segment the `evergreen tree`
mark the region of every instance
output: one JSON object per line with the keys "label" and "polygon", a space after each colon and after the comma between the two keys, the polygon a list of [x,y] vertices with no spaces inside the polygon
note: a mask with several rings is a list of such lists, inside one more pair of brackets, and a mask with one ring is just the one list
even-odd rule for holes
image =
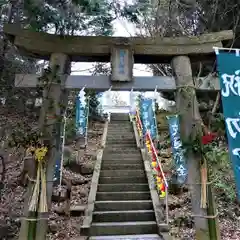
{"label": "evergreen tree", "polygon": [[47,0],[43,1],[29,0],[24,1],[24,12],[28,17],[27,21],[27,25],[31,28],[37,31],[47,31],[51,30],[58,34],[65,35],[111,35],[113,30],[112,25],[112,21],[114,20],[114,16],[111,13],[111,7],[107,0],[95,1],[88,0],[78,1],[72,2],[64,0]]}
{"label": "evergreen tree", "polygon": [[99,102],[97,96],[96,91],[92,90],[87,90],[86,93],[86,97],[89,98],[89,118],[91,119],[95,119],[99,117],[98,106],[99,106]]}

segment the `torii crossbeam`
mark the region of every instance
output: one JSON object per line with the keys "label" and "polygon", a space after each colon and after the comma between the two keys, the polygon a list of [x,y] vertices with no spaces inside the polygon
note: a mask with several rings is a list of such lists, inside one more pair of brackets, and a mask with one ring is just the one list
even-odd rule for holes
{"label": "torii crossbeam", "polygon": [[[112,82],[109,76],[95,76],[73,75],[69,75],[66,81],[65,88],[70,89],[82,89],[84,86],[86,89],[90,89],[98,91],[103,91],[108,90],[111,86],[111,90],[116,91],[129,91],[132,89],[135,91],[152,91],[156,90],[160,92],[172,92],[176,90],[176,86],[174,78],[165,76],[156,76],[134,77],[133,81],[125,82]],[[22,88],[35,88],[38,82],[40,75],[32,74],[16,74],[15,79],[15,86]],[[203,82],[196,87],[199,92],[207,91],[208,92],[218,91],[220,89],[219,82],[218,78],[214,77],[209,77],[209,79],[204,79]],[[210,86],[207,84],[205,84],[205,81],[209,83],[210,81]]]}

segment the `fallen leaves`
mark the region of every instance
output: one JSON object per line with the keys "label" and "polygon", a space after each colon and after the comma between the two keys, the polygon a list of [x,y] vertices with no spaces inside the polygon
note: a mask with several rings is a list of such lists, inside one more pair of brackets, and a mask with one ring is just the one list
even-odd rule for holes
{"label": "fallen leaves", "polygon": [[[72,171],[66,167],[63,172],[64,177],[69,180],[71,180],[72,185],[71,198],[71,204],[72,208],[75,206],[84,206],[87,204],[89,191],[90,191],[91,180],[93,171],[93,167],[96,159],[95,155],[100,145],[101,138],[101,134],[90,134],[88,141],[88,146],[86,151],[82,150],[79,151],[77,162],[81,167],[79,169],[79,173]],[[49,229],[50,231],[47,237],[48,240],[66,240],[71,238],[80,236],[80,227],[83,221],[84,216],[83,215],[75,217],[75,215],[70,217],[66,216],[59,216],[56,212],[52,211],[51,216],[49,223]],[[94,131],[101,133],[104,125],[99,123]],[[58,208],[64,205],[64,203],[57,204],[52,202],[52,209]],[[81,168],[84,165],[84,170],[82,173]],[[93,132],[90,128],[91,133]]]}
{"label": "fallen leaves", "polygon": [[[13,152],[13,150],[6,147],[4,154],[6,167],[5,178],[0,197],[0,240],[14,240],[18,239],[18,234],[20,227],[23,214],[24,200],[26,188],[19,186],[18,177],[21,172],[22,163],[20,150],[18,149]],[[66,240],[80,235],[80,227],[83,220],[83,216],[71,217],[58,215],[55,211],[56,207],[60,207],[64,205],[63,201],[60,205],[57,203],[52,203],[52,209],[49,220],[49,232],[46,239],[51,240]],[[88,171],[85,176],[73,172],[68,169],[63,169],[63,176],[70,180],[73,186],[71,204],[86,204],[90,187],[92,173]],[[95,124],[95,131],[99,134],[90,134],[88,141],[89,144],[86,157],[82,156],[84,152],[81,152],[81,159],[83,163],[87,162],[93,164],[96,159],[96,153],[100,143],[103,124]],[[19,117],[11,117],[3,115],[1,123],[10,122],[13,126],[8,128],[14,128],[19,121]],[[27,119],[22,119],[27,122],[32,122]],[[33,122],[32,125],[37,124]],[[94,155],[93,158],[89,156]]]}

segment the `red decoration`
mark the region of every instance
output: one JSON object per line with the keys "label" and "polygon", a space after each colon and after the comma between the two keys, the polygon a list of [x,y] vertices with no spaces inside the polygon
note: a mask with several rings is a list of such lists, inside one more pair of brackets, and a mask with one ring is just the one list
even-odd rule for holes
{"label": "red decoration", "polygon": [[165,192],[166,188],[165,189],[165,184],[162,184],[161,189],[159,189],[163,192]]}
{"label": "red decoration", "polygon": [[155,162],[157,161],[156,157],[153,151],[151,152],[152,154],[152,161]]}
{"label": "red decoration", "polygon": [[204,144],[205,145],[210,143],[216,139],[217,135],[216,133],[209,133],[206,135],[202,136],[202,144]]}
{"label": "red decoration", "polygon": [[159,165],[155,167],[155,170],[158,172],[162,171],[161,170]]}

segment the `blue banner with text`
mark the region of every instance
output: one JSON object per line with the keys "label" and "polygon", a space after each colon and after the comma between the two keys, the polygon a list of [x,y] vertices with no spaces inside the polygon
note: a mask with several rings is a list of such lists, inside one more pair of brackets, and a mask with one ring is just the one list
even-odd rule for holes
{"label": "blue banner with text", "polygon": [[79,97],[81,96],[77,96],[76,99],[76,124],[77,134],[81,135],[85,135],[86,133],[87,116],[86,115],[86,103]]}
{"label": "blue banner with text", "polygon": [[153,99],[143,98],[140,103],[141,119],[143,127],[143,134],[145,135],[147,130],[149,130],[151,135],[152,139],[155,139],[157,135],[157,128],[155,118],[155,114],[153,108]]}
{"label": "blue banner with text", "polygon": [[221,96],[223,108],[223,112],[224,116],[228,140],[228,149],[234,173],[236,183],[237,195],[238,200],[240,200],[240,61],[239,52],[222,52],[220,51],[217,55],[217,61],[221,92]]}
{"label": "blue banner with text", "polygon": [[187,171],[186,160],[184,154],[185,154],[185,150],[183,148],[182,143],[180,137],[180,131],[179,116],[177,115],[170,115],[172,116],[167,116],[169,127],[170,138],[172,147],[173,155],[173,157],[176,169],[177,177],[177,182],[180,184],[184,184],[187,179]]}

